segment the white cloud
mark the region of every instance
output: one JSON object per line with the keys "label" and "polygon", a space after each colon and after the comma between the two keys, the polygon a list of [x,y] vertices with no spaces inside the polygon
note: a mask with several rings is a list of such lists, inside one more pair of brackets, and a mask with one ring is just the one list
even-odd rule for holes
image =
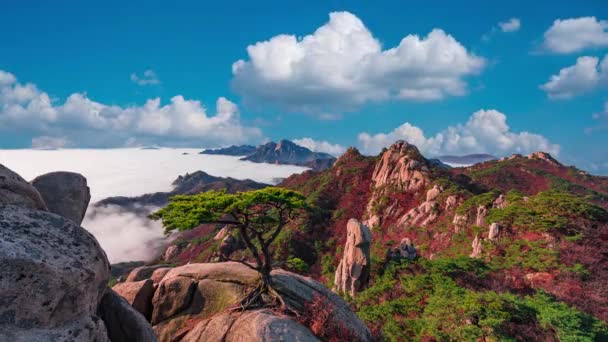
{"label": "white cloud", "polygon": [[394,99],[423,101],[436,100],[449,96],[460,96],[467,93],[466,77],[481,72],[486,60],[471,53],[457,40],[440,29],[434,29],[425,37],[410,35],[403,38],[398,46],[383,50],[381,44],[358,17],[348,12],[331,12],[329,21],[311,34],[304,37],[283,34],[247,47],[248,59],[235,62],[232,67],[234,88],[249,103],[272,103],[286,110],[326,115],[352,110],[366,103]]}
{"label": "white cloud", "polygon": [[495,110],[479,110],[472,115],[466,123],[448,127],[435,135],[427,137],[422,129],[406,122],[389,133],[380,133],[373,135],[365,132],[358,135],[358,139],[362,152],[368,154],[376,154],[383,148],[388,146],[398,140],[406,140],[415,145],[427,156],[450,155],[460,155],[474,153],[487,153],[499,156],[514,153],[526,154],[535,151],[541,150],[557,155],[560,149],[559,145],[550,143],[548,139],[540,135],[527,132],[512,132],[506,122],[507,116]]}
{"label": "white cloud", "polygon": [[[103,208],[89,208],[88,212],[83,221],[82,226],[94,235],[106,253],[111,263],[130,261],[149,261],[161,254],[161,249],[168,244],[169,239],[165,237],[161,223],[135,214],[130,212],[126,212],[117,207],[111,206]],[[149,208],[149,212],[153,211],[157,208]]]}
{"label": "white cloud", "polygon": [[580,94],[591,91],[598,86],[608,81],[608,55],[606,55],[600,64],[598,57],[584,56],[578,58],[575,65],[561,69],[557,75],[553,75],[546,83],[539,87],[546,92],[550,98],[563,99],[568,99]]}
{"label": "white cloud", "polygon": [[85,94],[77,93],[71,94],[63,104],[54,103],[46,92],[41,91],[33,84],[20,84],[12,74],[0,71],[0,127],[9,127],[48,136],[64,136],[79,146],[119,146],[124,144],[127,139],[178,145],[185,143],[213,146],[230,143],[239,143],[261,139],[262,133],[258,128],[245,126],[241,123],[239,111],[235,104],[223,97],[217,98],[215,115],[209,115],[207,110],[199,101],[185,99],[182,95],[173,96],[168,104],[161,104],[160,98],[148,99],[144,105],[124,107],[103,104],[90,99]]}
{"label": "white cloud", "polygon": [[608,47],[608,21],[604,20],[599,20],[594,17],[579,17],[581,18],[559,19],[555,20],[550,28],[544,34],[544,41],[543,46],[546,50],[556,53],[570,53],[580,51],[589,48]]}
{"label": "white cloud", "polygon": [[63,137],[38,136],[32,139],[31,146],[32,148],[43,149],[55,149],[68,147],[70,144],[69,140]]}
{"label": "white cloud", "polygon": [[140,76],[136,74],[138,73],[132,73],[130,76],[131,81],[141,86],[152,85],[156,85],[160,84],[160,80],[159,80],[157,75],[156,74],[153,70],[145,70],[143,74]]}
{"label": "white cloud", "polygon": [[315,152],[322,152],[330,154],[336,156],[343,154],[346,150],[344,146],[337,144],[333,144],[327,141],[318,141],[311,138],[306,137],[299,139],[294,139],[293,142],[299,145],[307,148]]}
{"label": "white cloud", "polygon": [[497,25],[500,27],[501,31],[506,33],[510,32],[514,32],[518,31],[521,27],[521,22],[519,18],[512,18],[507,21],[503,22],[501,22]]}

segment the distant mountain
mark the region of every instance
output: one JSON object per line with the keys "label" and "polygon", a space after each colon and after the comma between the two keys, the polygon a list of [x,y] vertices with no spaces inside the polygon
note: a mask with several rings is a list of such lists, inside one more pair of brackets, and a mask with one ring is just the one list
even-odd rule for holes
{"label": "distant mountain", "polygon": [[159,192],[147,194],[135,197],[129,197],[119,196],[106,198],[94,204],[94,208],[105,207],[111,205],[118,206],[125,210],[139,214],[147,215],[150,207],[161,207],[167,204],[169,198],[176,195],[188,194],[195,194],[211,190],[220,190],[224,189],[229,193],[233,193],[259,189],[269,186],[263,183],[259,183],[252,180],[240,180],[228,177],[227,178],[212,176],[202,171],[198,171],[193,173],[178,177],[173,183],[174,189],[169,192]]}
{"label": "distant mountain", "polygon": [[449,155],[441,156],[435,158],[439,160],[443,163],[454,167],[463,166],[468,166],[473,165],[479,163],[498,159],[492,155],[486,154],[468,154],[470,155],[454,156]]}
{"label": "distant mountain", "polygon": [[252,154],[256,151],[256,147],[251,145],[233,145],[228,147],[215,149],[206,149],[198,154],[218,155],[241,156],[248,156]]}
{"label": "distant mountain", "polygon": [[336,158],[326,153],[317,152],[313,152],[309,149],[296,144],[288,140],[280,140],[278,143],[272,142],[259,146],[252,154],[241,159],[253,162],[260,163],[289,164],[309,167],[317,171],[324,170],[331,166],[335,162]]}
{"label": "distant mountain", "polygon": [[314,152],[306,148],[296,144],[288,140],[281,140],[277,143],[271,142],[255,147],[251,145],[233,145],[229,147],[216,149],[212,149],[201,151],[200,154],[216,155],[245,156],[242,160],[258,163],[286,164],[308,167],[316,171],[321,171],[330,168],[336,160],[336,158],[326,153]]}

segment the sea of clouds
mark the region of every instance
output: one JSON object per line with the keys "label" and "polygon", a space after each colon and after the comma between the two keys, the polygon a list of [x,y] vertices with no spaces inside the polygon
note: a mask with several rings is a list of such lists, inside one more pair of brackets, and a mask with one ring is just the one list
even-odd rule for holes
{"label": "sea of clouds", "polygon": [[[274,184],[280,179],[307,169],[295,166],[253,163],[239,160],[240,157],[205,155],[197,154],[201,149],[179,149],[165,148],[155,149],[125,148],[119,149],[4,150],[0,150],[0,163],[13,170],[29,181],[39,175],[54,171],[70,171],[80,173],[86,177],[91,191],[91,204],[110,196],[134,196],[161,191],[170,191],[172,187],[171,183],[180,175],[201,170],[213,176],[230,177],[238,179],[251,179],[255,181]],[[146,260],[157,256],[160,247],[167,242],[160,223],[137,215],[111,208],[94,211],[96,215],[87,215],[81,225],[96,237],[112,263],[124,261]]]}

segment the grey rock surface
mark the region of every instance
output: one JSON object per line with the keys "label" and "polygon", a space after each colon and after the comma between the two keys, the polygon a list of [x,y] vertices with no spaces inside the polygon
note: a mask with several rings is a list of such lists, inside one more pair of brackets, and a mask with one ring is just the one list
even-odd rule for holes
{"label": "grey rock surface", "polygon": [[89,188],[85,177],[77,173],[60,171],[62,172],[52,172],[37,177],[30,182],[38,191],[44,200],[50,212],[54,213],[69,219],[80,225],[86,212],[91,197]]}

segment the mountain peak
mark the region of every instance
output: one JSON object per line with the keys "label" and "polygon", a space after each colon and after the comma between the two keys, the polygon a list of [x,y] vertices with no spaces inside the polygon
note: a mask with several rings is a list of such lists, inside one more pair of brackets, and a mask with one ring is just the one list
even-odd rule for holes
{"label": "mountain peak", "polygon": [[418,148],[414,145],[404,140],[399,140],[394,143],[388,148],[389,151],[396,152],[401,155],[410,157],[416,159],[421,159],[419,158],[425,159],[420,152]]}
{"label": "mountain peak", "polygon": [[551,164],[556,165],[563,165],[560,163],[548,153],[547,152],[537,151],[539,152],[534,152],[528,155],[527,159],[540,160],[545,161]]}

